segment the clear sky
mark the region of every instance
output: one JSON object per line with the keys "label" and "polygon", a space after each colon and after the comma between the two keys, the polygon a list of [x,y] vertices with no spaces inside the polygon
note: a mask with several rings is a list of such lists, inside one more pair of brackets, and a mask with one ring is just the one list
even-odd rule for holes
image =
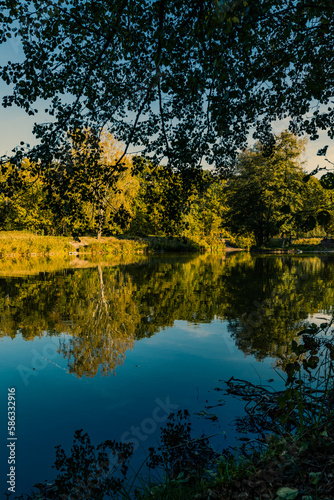
{"label": "clear sky", "polygon": [[[40,113],[32,117],[27,115],[23,110],[15,106],[4,108],[0,105],[0,155],[9,154],[14,147],[18,145],[21,140],[32,145],[36,142],[32,133],[32,128],[35,121],[44,121],[45,117],[44,113]],[[320,132],[318,141],[308,141],[304,158],[306,162],[304,168],[309,171],[313,170],[318,165],[325,166],[324,157],[317,157],[317,151],[326,145],[329,145],[327,156],[329,160],[334,161],[334,140],[330,140],[325,132]],[[10,39],[6,44],[0,45],[0,65],[5,64],[10,60],[14,60],[19,61],[23,54],[21,50],[20,43],[14,39]],[[2,102],[2,97],[10,92],[10,88],[0,79],[0,102]],[[287,128],[288,123],[283,121],[277,123],[275,127],[275,132],[278,133]]]}

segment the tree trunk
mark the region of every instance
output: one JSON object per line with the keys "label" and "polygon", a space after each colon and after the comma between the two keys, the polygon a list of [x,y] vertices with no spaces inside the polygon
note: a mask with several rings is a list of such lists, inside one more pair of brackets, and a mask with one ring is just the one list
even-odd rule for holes
{"label": "tree trunk", "polygon": [[108,199],[107,193],[108,191],[108,187],[105,188],[104,196],[100,198],[98,213],[98,226],[97,239],[100,240],[102,236],[103,225],[105,216],[105,209],[107,205]]}
{"label": "tree trunk", "polygon": [[100,265],[97,266],[97,267],[99,278],[100,290],[100,294],[101,302],[103,305],[106,312],[108,311],[108,303],[105,296],[105,290],[103,278],[103,274],[102,269]]}
{"label": "tree trunk", "polygon": [[264,238],[263,231],[258,231],[260,232],[255,233],[255,237],[257,246],[262,246],[264,241]]}
{"label": "tree trunk", "polygon": [[97,239],[101,241],[102,233],[104,218],[104,208],[101,206],[99,209],[98,222],[98,226]]}
{"label": "tree trunk", "polygon": [[286,248],[285,247],[285,233],[283,233],[281,234],[282,242],[282,249]]}

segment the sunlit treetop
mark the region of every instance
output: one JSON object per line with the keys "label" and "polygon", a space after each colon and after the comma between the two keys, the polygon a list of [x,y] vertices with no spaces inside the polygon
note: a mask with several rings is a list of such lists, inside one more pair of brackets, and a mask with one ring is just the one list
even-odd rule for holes
{"label": "sunlit treetop", "polygon": [[98,131],[104,127],[126,144],[126,153],[131,143],[160,160],[164,157],[175,168],[199,165],[204,160],[220,169],[229,165],[227,160],[233,158],[236,150],[244,145],[251,129],[261,141],[270,137],[272,120],[290,118],[290,130],[296,133],[307,132],[315,140],[319,130],[327,130],[330,137],[334,137],[333,103],[334,69],[334,33],[332,0],[258,0],[254,2],[243,0],[196,0],[189,2],[177,0],[33,0],[0,0],[0,43],[16,36],[23,43],[24,62],[9,62],[0,69],[0,74],[5,82],[14,84],[14,92],[3,99],[3,106],[16,104],[30,114],[35,114],[39,100],[45,100],[51,123],[35,125],[34,132],[42,143],[31,152],[37,157],[46,159],[58,154],[69,129],[89,128]]}

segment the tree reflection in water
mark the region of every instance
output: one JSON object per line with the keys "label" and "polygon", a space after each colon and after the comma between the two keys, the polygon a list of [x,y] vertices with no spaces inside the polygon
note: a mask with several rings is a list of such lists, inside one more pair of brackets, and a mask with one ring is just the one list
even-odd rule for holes
{"label": "tree reflection in water", "polygon": [[97,264],[90,268],[72,269],[26,276],[0,278],[0,307],[3,312],[0,321],[1,335],[15,337],[19,331],[27,341],[46,334],[56,336],[62,333],[70,334],[70,339],[60,340],[59,351],[68,362],[69,371],[79,376],[93,377],[99,372],[105,375],[113,373],[117,367],[124,362],[126,351],[133,348],[135,341],[153,335],[161,330],[173,325],[175,320],[183,320],[195,324],[226,320],[237,347],[247,354],[254,354],[259,360],[269,356],[276,357],[278,361],[287,359],[292,339],[309,321],[309,316],[320,311],[324,314],[332,311],[333,297],[334,259],[330,257],[304,257],[290,256],[254,257],[246,252],[225,257],[214,255],[155,257],[128,264],[107,265]]}

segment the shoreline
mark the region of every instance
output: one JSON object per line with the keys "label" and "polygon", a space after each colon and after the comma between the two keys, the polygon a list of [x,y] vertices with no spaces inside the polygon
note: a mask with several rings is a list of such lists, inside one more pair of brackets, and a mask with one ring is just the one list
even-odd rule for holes
{"label": "shoreline", "polygon": [[189,252],[193,253],[210,252],[225,252],[225,245],[210,245],[206,242],[196,242],[182,237],[158,236],[147,236],[143,237],[135,236],[115,236],[103,237],[99,240],[90,236],[81,236],[75,241],[72,237],[35,235],[31,233],[16,231],[10,231],[6,232],[0,232],[0,259],[11,258],[34,257],[50,257],[92,255],[112,255],[143,254],[176,253]]}
{"label": "shoreline", "polygon": [[231,246],[226,240],[213,245],[204,240],[196,241],[176,236],[113,236],[103,237],[98,241],[96,237],[88,236],[81,236],[73,241],[73,237],[37,235],[22,231],[1,231],[0,236],[0,259],[30,257],[59,257],[89,255],[120,255],[139,254],[180,253],[184,252],[189,253],[219,253],[248,252],[254,255],[296,255],[319,254],[333,254],[334,250],[332,246],[327,247],[317,244],[309,246],[302,244],[283,249],[278,247],[270,248],[243,248]]}

